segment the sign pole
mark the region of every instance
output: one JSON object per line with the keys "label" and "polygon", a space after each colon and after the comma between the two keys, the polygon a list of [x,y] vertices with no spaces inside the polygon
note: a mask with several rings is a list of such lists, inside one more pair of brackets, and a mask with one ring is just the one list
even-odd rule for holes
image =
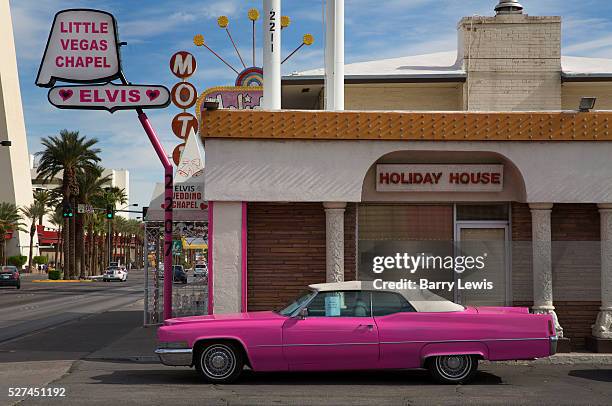
{"label": "sign pole", "polygon": [[173,203],[173,167],[167,156],[165,151],[159,140],[155,131],[151,125],[147,116],[141,109],[137,110],[139,120],[148,137],[164,168],[165,175],[164,182],[164,215],[164,273],[163,296],[164,300],[163,307],[163,320],[172,318],[172,285],[173,281],[172,264],[172,245],[173,213],[172,209]]}
{"label": "sign pole", "polygon": [[[135,85],[127,82],[121,68],[119,46],[126,45],[118,40],[117,24],[113,15],[105,11],[90,9],[68,9],[56,12],[35,84],[40,87],[50,88],[47,96],[50,103],[58,108],[71,109],[104,110],[111,112],[124,109],[133,109],[137,111],[139,119],[164,168],[165,178],[164,267],[164,320],[172,317],[172,284],[173,280],[172,263],[173,197],[173,168],[162,146],[143,109],[148,108],[164,108],[170,104],[170,92],[162,85]],[[196,103],[197,96],[196,89],[191,85],[184,84],[194,104],[186,105],[189,100],[176,99],[183,102],[187,108]],[[180,60],[175,63],[177,70],[188,68],[195,71],[195,61]],[[112,238],[109,218],[109,262],[113,259]],[[58,80],[82,85],[61,86],[53,87]],[[111,83],[118,78],[122,84]],[[91,27],[89,31],[80,26]],[[177,93],[182,93],[183,88],[179,88]],[[70,47],[63,44],[75,44]]]}

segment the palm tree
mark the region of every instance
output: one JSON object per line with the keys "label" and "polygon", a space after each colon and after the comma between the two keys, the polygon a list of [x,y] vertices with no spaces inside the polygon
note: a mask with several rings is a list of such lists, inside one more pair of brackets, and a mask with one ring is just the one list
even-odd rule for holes
{"label": "palm tree", "polygon": [[58,208],[52,212],[51,220],[50,218],[50,223],[56,227],[58,237],[55,246],[54,260],[55,264],[55,269],[59,269],[59,250],[62,234],[62,226],[64,223],[64,219],[62,213]]}
{"label": "palm tree", "polygon": [[50,208],[56,207],[57,203],[57,199],[54,193],[47,189],[38,189],[34,191],[34,201],[40,204],[45,209],[43,214],[39,217],[38,222],[39,225],[42,225],[44,216],[48,213]]}
{"label": "palm tree", "polygon": [[[117,187],[106,187],[103,193],[100,194],[95,201],[99,207],[105,207],[109,206],[114,207],[118,204],[122,205],[127,203],[127,196],[124,189]],[[110,251],[107,256],[107,258],[112,258],[113,254],[114,240],[114,229],[115,219],[109,221],[107,231],[107,236],[110,240]]]}
{"label": "palm tree", "polygon": [[36,225],[38,220],[46,214],[46,209],[45,205],[39,202],[35,201],[28,206],[20,208],[25,218],[31,221],[30,230],[29,255],[28,253],[28,268],[31,272],[32,265],[33,245],[33,240],[36,233]]}
{"label": "palm tree", "polygon": [[5,253],[6,237],[9,232],[25,231],[23,227],[26,225],[22,221],[23,217],[14,203],[0,202],[0,255],[1,253],[0,262],[1,264],[6,265],[6,257]]}
{"label": "palm tree", "polygon": [[[51,136],[47,138],[43,138],[41,142],[45,149],[36,154],[40,156],[38,172],[38,179],[49,180],[62,173],[62,184],[61,188],[63,201],[71,205],[76,210],[76,199],[79,193],[79,185],[77,179],[77,173],[91,170],[100,160],[99,155],[100,149],[94,147],[98,140],[94,138],[88,139],[84,136],[80,136],[78,131],[74,132],[63,129],[58,136]],[[64,252],[65,274],[71,278],[76,275],[76,237],[75,216],[64,220]]]}
{"label": "palm tree", "polygon": [[[86,204],[90,204],[97,200],[104,192],[103,186],[110,181],[110,176],[102,176],[104,168],[98,165],[94,165],[93,167],[86,171],[77,172],[77,180],[79,188],[77,199],[79,203]],[[85,214],[83,215],[78,215],[76,219],[76,232],[77,270],[81,278],[85,276],[86,270],[85,241],[85,235],[84,230],[86,223],[88,227],[88,236],[91,237],[93,233],[92,214]],[[91,248],[92,243],[90,239],[89,244]]]}

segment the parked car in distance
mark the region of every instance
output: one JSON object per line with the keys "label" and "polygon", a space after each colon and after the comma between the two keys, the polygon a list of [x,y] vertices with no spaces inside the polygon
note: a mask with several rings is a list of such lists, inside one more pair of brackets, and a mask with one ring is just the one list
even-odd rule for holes
{"label": "parked car in distance", "polygon": [[208,277],[208,271],[207,264],[203,263],[205,264],[196,264],[194,268],[194,277],[203,279],[206,281]]}
{"label": "parked car in distance", "polygon": [[124,282],[127,281],[128,275],[128,273],[123,269],[119,267],[108,267],[105,271],[102,279],[104,282],[115,281],[120,281]]}
{"label": "parked car in distance", "polygon": [[546,314],[530,314],[526,307],[465,307],[446,300],[426,290],[375,290],[371,282],[352,281],[310,285],[309,290],[280,310],[189,317],[169,319],[158,330],[159,347],[156,351],[164,365],[193,366],[206,381],[216,383],[229,383],[237,380],[246,364],[254,371],[311,371],[427,368],[438,382],[452,384],[467,383],[475,374],[479,360],[531,360],[556,354],[557,338],[553,318]]}
{"label": "parked car in distance", "polygon": [[20,289],[20,274],[16,266],[0,266],[0,286],[13,286],[17,288],[15,289]]}
{"label": "parked car in distance", "polygon": [[187,275],[182,265],[173,265],[172,270],[173,268],[173,281],[175,282],[179,282],[185,284],[187,283]]}

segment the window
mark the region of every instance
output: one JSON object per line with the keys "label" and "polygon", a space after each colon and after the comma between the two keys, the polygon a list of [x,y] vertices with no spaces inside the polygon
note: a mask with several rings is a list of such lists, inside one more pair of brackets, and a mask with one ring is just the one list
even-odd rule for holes
{"label": "window", "polygon": [[277,313],[284,316],[292,316],[295,311],[296,311],[311,299],[317,292],[311,291],[307,291],[309,292],[304,293],[299,297],[284,307],[277,310]]}
{"label": "window", "polygon": [[347,291],[345,292],[321,292],[312,300],[308,306],[308,316],[315,317],[371,317],[370,306],[370,297],[369,292],[355,291]]}
{"label": "window", "polygon": [[372,292],[372,310],[374,316],[382,316],[396,313],[409,312],[415,312],[415,310],[411,304],[403,297],[399,294],[390,292]]}
{"label": "window", "polygon": [[470,205],[456,205],[456,217],[457,221],[508,221],[509,217],[509,204],[492,204],[490,205],[476,204]]}

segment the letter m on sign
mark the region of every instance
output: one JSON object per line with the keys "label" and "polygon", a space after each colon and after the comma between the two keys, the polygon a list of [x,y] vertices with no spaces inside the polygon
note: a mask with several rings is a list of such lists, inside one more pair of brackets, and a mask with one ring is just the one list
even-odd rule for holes
{"label": "letter m on sign", "polygon": [[174,75],[182,79],[188,78],[195,72],[196,68],[196,60],[194,56],[190,53],[185,51],[179,51],[173,55],[170,61],[170,69]]}

